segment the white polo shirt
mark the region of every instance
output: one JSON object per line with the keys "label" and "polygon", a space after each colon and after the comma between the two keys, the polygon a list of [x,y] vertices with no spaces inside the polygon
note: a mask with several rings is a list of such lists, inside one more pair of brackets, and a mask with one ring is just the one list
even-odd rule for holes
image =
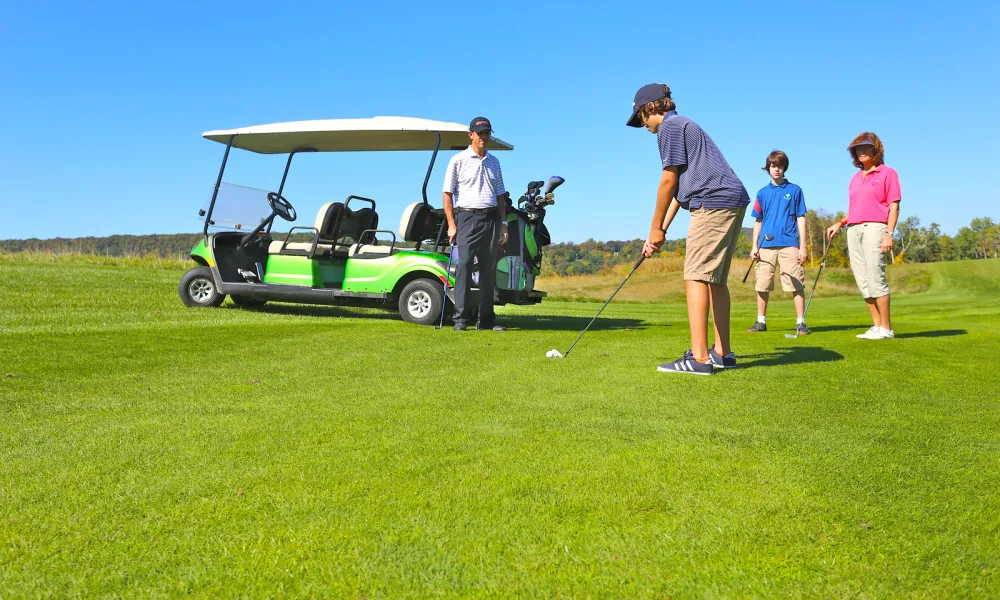
{"label": "white polo shirt", "polygon": [[451,157],[444,178],[443,192],[452,193],[455,207],[476,209],[496,207],[497,203],[496,196],[505,193],[500,164],[497,158],[488,152],[481,158],[471,147]]}

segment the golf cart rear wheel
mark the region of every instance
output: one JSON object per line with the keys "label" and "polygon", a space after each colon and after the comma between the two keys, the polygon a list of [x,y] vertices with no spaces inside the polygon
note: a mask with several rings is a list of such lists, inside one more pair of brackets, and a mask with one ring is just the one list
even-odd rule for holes
{"label": "golf cart rear wheel", "polygon": [[399,297],[399,311],[403,320],[407,322],[422,325],[429,325],[437,323],[440,318],[442,303],[444,299],[443,289],[441,284],[429,279],[423,278],[409,282],[403,289]]}
{"label": "golf cart rear wheel", "polygon": [[217,287],[210,268],[206,267],[197,267],[189,271],[181,278],[178,289],[179,296],[185,305],[191,307],[219,307],[225,299],[225,294],[221,294]]}
{"label": "golf cart rear wheel", "polygon": [[244,296],[235,295],[231,295],[230,298],[237,306],[245,308],[256,308],[264,306],[267,302],[267,300],[255,299]]}

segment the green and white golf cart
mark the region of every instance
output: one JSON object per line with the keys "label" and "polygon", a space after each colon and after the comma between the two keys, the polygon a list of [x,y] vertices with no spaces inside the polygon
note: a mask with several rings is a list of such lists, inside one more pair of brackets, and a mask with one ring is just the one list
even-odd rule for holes
{"label": "green and white golf cart", "polygon": [[[373,118],[290,122],[203,133],[203,137],[227,145],[210,203],[199,213],[204,219],[203,239],[192,249],[191,258],[200,265],[182,276],[178,290],[182,302],[191,307],[220,306],[228,294],[237,305],[249,307],[272,301],[310,304],[397,307],[404,321],[425,325],[437,322],[451,296],[456,268],[450,257],[443,209],[433,209],[427,199],[427,187],[439,150],[462,150],[468,146],[467,127],[459,124],[404,117],[377,117]],[[271,236],[276,217],[295,222],[296,211],[282,194],[292,161],[297,152],[432,151],[422,188],[423,201],[410,204],[403,212],[398,233],[380,228],[375,199],[352,195],[343,202],[328,202],[321,207],[312,226],[294,226],[283,236]],[[531,240],[532,226],[525,211],[512,210],[510,219],[520,225],[517,247],[505,252],[498,268],[497,289],[492,291],[496,304],[536,304],[547,294],[532,288],[541,261],[538,247],[525,251],[525,239]],[[289,155],[276,193],[222,182],[232,148],[264,154]],[[514,149],[511,145],[493,136],[487,148],[493,151]],[[537,194],[540,182],[533,182]]]}

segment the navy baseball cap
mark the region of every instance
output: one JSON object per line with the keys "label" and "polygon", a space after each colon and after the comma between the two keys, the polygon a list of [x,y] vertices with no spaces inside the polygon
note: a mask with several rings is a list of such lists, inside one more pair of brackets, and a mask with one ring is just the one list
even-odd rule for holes
{"label": "navy baseball cap", "polygon": [[469,128],[470,132],[480,132],[488,130],[492,131],[492,127],[490,122],[487,118],[483,117],[475,117],[470,123]]}
{"label": "navy baseball cap", "polygon": [[642,86],[636,93],[634,99],[632,107],[633,111],[631,116],[626,125],[632,127],[643,127],[642,121],[639,117],[639,110],[647,103],[670,97],[670,94],[666,85],[661,83],[655,83]]}

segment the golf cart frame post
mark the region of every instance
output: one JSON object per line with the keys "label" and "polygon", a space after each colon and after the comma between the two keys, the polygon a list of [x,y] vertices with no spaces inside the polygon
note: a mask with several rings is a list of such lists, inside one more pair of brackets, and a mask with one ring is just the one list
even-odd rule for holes
{"label": "golf cart frame post", "polygon": [[[207,242],[208,231],[218,195],[231,149],[237,134],[231,134],[228,140],[213,193],[207,213],[200,215],[205,217],[205,223],[203,231],[203,236]],[[298,148],[290,152],[282,176],[277,193],[280,197],[286,182],[292,160],[296,153],[303,152],[316,152],[315,148]],[[270,222],[267,227],[266,232],[269,233],[274,222]],[[426,204],[426,192],[424,192],[424,199]],[[438,142],[440,145],[440,136],[438,136]],[[425,184],[426,189],[426,179]]]}

